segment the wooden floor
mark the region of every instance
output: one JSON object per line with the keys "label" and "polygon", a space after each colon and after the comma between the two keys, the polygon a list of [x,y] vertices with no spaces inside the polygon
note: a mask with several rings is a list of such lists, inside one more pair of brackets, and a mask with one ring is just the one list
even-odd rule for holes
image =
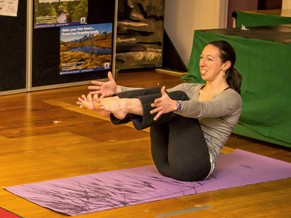
{"label": "wooden floor", "polygon": [[[75,103],[78,96],[87,93],[87,86],[74,87],[3,96],[0,97],[0,111],[1,115],[0,126],[0,186],[3,187],[49,180],[93,173],[134,167],[148,165],[153,163],[150,154],[149,131],[137,131],[130,126],[115,126],[106,120],[99,117],[93,112],[80,109]],[[290,199],[291,195],[291,178],[282,180],[194,195],[132,206],[83,215],[77,217],[134,217],[138,218],[149,217],[201,217],[205,218],[252,217],[291,217]],[[33,204],[6,191],[1,188],[0,193],[0,206],[26,218],[61,218],[66,216]],[[124,85],[145,87],[166,85],[170,87],[181,82],[180,77],[153,71],[146,72],[123,72],[118,75],[117,82]],[[289,162],[291,162],[291,154],[290,149],[233,135],[225,145],[229,148],[238,148]]]}

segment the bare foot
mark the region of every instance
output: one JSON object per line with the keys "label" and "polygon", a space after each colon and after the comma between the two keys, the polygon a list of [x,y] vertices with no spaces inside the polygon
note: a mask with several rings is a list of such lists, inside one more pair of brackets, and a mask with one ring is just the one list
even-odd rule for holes
{"label": "bare foot", "polygon": [[108,112],[111,112],[116,118],[120,119],[124,119],[126,116],[128,112],[127,109],[125,102],[117,96],[113,97],[104,98],[100,99],[100,102],[102,106],[100,108]]}
{"label": "bare foot", "polygon": [[98,108],[94,110],[99,114],[104,117],[109,117],[111,113],[111,112],[105,110],[100,108]]}
{"label": "bare foot", "polygon": [[93,102],[95,110],[98,113],[102,116],[105,117],[109,117],[111,113],[110,111],[107,111],[101,108],[102,106],[101,102],[100,104],[100,99],[96,93],[93,97]]}

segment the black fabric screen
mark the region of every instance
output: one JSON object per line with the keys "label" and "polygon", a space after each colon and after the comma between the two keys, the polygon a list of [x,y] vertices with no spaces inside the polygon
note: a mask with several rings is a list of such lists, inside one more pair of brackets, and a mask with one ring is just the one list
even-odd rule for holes
{"label": "black fabric screen", "polygon": [[27,8],[26,1],[19,1],[17,17],[5,16],[0,16],[0,23],[1,27],[0,34],[0,52],[1,56],[0,61],[0,78],[1,76],[0,85],[0,91],[8,91],[13,90],[22,89],[26,87],[26,12]]}
{"label": "black fabric screen", "polygon": [[[90,80],[95,79],[106,78],[108,70],[101,71],[95,72],[91,72],[78,74],[60,75],[59,69],[60,61],[60,28],[56,27],[52,28],[34,29],[33,32],[33,52],[32,69],[32,87],[75,82]],[[110,22],[114,23],[115,9],[115,0],[88,0],[88,19],[87,17],[88,24],[93,24],[97,23]]]}

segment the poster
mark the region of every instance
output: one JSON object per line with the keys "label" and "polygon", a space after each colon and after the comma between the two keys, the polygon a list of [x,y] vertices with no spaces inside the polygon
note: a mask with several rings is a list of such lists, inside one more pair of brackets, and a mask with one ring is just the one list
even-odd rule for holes
{"label": "poster", "polygon": [[60,27],[60,75],[69,74],[91,72],[111,69],[113,46],[113,23],[98,23],[100,24],[83,25],[64,27]]}
{"label": "poster", "polygon": [[12,16],[16,17],[17,16],[18,6],[18,0],[0,0],[0,17],[1,15],[4,16]]}
{"label": "poster", "polygon": [[34,0],[34,29],[41,28],[56,27],[74,25],[82,24],[86,24],[86,20],[88,15],[88,0]]}

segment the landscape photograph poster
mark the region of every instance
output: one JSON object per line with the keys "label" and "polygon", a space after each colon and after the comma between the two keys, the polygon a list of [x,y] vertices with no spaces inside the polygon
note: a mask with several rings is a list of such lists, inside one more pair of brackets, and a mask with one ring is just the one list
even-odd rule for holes
{"label": "landscape photograph poster", "polygon": [[65,27],[60,28],[60,75],[68,74],[72,74],[89,72],[107,70],[111,70],[112,57],[113,23],[101,23],[99,24],[81,25]]}
{"label": "landscape photograph poster", "polygon": [[88,0],[34,0],[34,29],[40,28],[59,27],[64,26],[75,25],[86,24],[87,20],[88,12]]}

